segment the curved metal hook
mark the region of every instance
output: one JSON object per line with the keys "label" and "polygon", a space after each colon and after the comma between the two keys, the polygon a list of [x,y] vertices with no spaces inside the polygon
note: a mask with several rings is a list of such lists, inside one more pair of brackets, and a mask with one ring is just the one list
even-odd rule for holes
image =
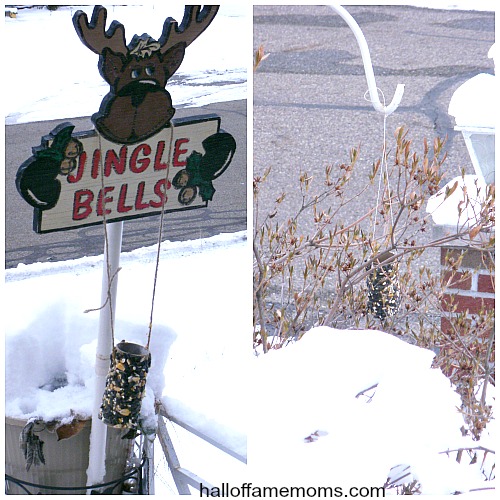
{"label": "curved metal hook", "polygon": [[384,106],[379,99],[371,58],[366,40],[359,26],[347,10],[339,5],[330,5],[330,7],[340,15],[352,30],[357,40],[362,56],[371,102],[376,111],[382,112],[386,117],[394,112],[400,103],[404,92],[404,84],[398,84],[395,93],[391,102],[388,106]]}

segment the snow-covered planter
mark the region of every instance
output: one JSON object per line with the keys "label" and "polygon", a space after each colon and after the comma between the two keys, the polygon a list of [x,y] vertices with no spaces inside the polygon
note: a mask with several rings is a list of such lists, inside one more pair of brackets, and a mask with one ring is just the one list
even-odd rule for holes
{"label": "snow-covered planter", "polygon": [[[88,467],[91,423],[90,419],[82,420],[74,420],[71,424],[63,425],[55,429],[61,422],[37,423],[35,427],[35,433],[38,439],[43,442],[43,458],[45,462],[38,465],[32,464],[27,471],[27,458],[20,447],[20,437],[27,422],[26,419],[6,417],[5,428],[5,444],[6,450],[5,473],[15,479],[41,486],[21,485],[12,480],[7,480],[7,494],[24,494],[28,491],[33,494],[86,494],[85,490],[87,478],[86,471]],[[130,441],[122,440],[119,429],[108,429],[106,448],[106,473],[102,483],[118,481],[113,492],[118,495],[121,491],[121,479],[125,472],[128,449]],[[65,490],[51,488],[64,488]]]}
{"label": "snow-covered planter", "polygon": [[[87,329],[89,325],[84,321],[75,321],[72,328],[74,337],[64,334],[64,324],[71,325],[66,319],[64,313],[56,313],[49,309],[44,313],[60,324],[60,330],[47,329],[49,321],[39,317],[35,324],[27,325],[25,329],[16,335],[8,335],[6,346],[6,473],[16,479],[44,486],[71,488],[85,488],[87,480],[86,471],[89,464],[89,441],[91,426],[93,375],[95,351],[95,343],[92,339],[96,327]],[[106,436],[107,470],[103,482],[119,480],[124,475],[130,441],[121,439],[122,430],[109,428]],[[41,449],[42,457],[37,456],[37,449],[26,452],[22,449],[23,440],[20,436],[27,423],[36,419],[31,436]],[[9,481],[9,493],[19,494],[26,493],[13,482]],[[31,493],[56,493],[56,491],[35,487],[27,487]],[[66,491],[71,494],[79,493],[84,494],[86,490]],[[119,493],[122,488],[118,487],[114,493]]]}
{"label": "snow-covered planter", "polygon": [[[246,298],[251,294],[251,282],[242,263],[248,252],[245,231],[195,241],[164,243],[161,250],[162,263],[158,275],[157,303],[164,306],[157,309],[150,346],[151,362],[140,417],[142,427],[153,432],[157,424],[154,402],[160,400],[168,415],[220,443],[240,457],[246,457],[246,405],[248,394],[244,388],[247,372],[245,362],[250,360],[244,335],[234,335],[235,330],[244,331],[240,326],[248,314]],[[75,418],[84,420],[91,417],[94,400],[97,333],[99,325],[98,311],[83,313],[98,302],[102,275],[102,256],[54,263],[37,263],[6,270],[4,309],[6,377],[5,412],[8,417],[20,420],[12,441],[16,458],[25,461],[19,446],[19,433],[30,418],[39,416],[46,422],[57,421],[65,425]],[[116,338],[144,345],[151,305],[151,293],[142,293],[152,286],[157,245],[121,254],[120,289],[117,300]],[[215,460],[206,458],[207,449],[192,448],[192,441],[182,442],[179,457],[183,460],[188,453],[201,465],[196,469],[209,479],[212,474],[219,481],[228,481],[227,471]],[[205,286],[193,286],[192,280],[185,280],[187,268],[192,276],[203,276],[212,288],[209,294]],[[56,441],[55,445],[71,445],[90,431],[85,429],[79,434],[64,441]],[[221,297],[226,297],[229,289],[230,293],[229,307],[219,316]],[[156,467],[164,477],[169,474],[160,458]],[[163,451],[155,439],[155,456],[161,457]],[[42,472],[43,466],[31,466],[30,472]],[[155,490],[158,495],[163,481],[156,481]],[[44,448],[47,466],[49,461],[47,444]],[[127,430],[107,428],[123,435]],[[41,440],[51,439],[40,433]]]}

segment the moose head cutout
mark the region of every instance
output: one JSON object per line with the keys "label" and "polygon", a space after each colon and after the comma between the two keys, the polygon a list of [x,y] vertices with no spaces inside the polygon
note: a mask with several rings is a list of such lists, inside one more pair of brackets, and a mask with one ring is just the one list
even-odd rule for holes
{"label": "moose head cutout", "polygon": [[146,34],[139,36],[135,35],[128,46],[125,40],[125,27],[120,23],[114,20],[106,32],[107,10],[101,6],[95,6],[90,23],[84,11],[75,12],[73,23],[80,39],[88,48],[99,55],[98,69],[101,75],[110,86],[110,91],[103,99],[99,112],[92,116],[92,121],[101,135],[112,142],[126,144],[133,144],[153,136],[163,128],[168,125],[175,112],[170,95],[165,87],[168,80],[180,66],[184,57],[186,47],[192,43],[211,23],[218,11],[218,6],[186,6],[184,16],[180,26],[171,16],[165,20],[160,38],[156,41]]}

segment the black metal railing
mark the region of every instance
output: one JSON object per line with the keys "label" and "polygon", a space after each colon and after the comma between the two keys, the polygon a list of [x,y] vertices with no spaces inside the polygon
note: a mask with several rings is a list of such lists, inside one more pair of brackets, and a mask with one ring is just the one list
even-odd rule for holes
{"label": "black metal railing", "polygon": [[[28,495],[35,494],[44,494],[44,490],[56,491],[62,493],[71,494],[71,492],[80,492],[85,491],[91,494],[113,494],[118,487],[122,487],[127,480],[136,479],[137,483],[136,491],[132,492],[139,495],[146,494],[146,486],[144,480],[144,472],[149,462],[149,458],[144,458],[140,465],[132,468],[125,474],[121,477],[115,480],[103,483],[87,486],[80,486],[66,487],[45,485],[33,483],[13,477],[7,474],[5,476],[5,493],[9,495],[9,483],[15,484]],[[35,491],[28,489],[33,487]]]}

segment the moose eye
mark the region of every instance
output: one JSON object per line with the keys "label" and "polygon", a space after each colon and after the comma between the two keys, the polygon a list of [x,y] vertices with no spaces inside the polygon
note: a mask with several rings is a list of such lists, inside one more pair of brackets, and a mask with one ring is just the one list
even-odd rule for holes
{"label": "moose eye", "polygon": [[149,66],[145,68],[145,71],[148,76],[152,76],[154,74],[155,68],[153,66]]}
{"label": "moose eye", "polygon": [[139,69],[135,69],[131,71],[131,78],[134,79],[138,78],[140,74],[140,70]]}

